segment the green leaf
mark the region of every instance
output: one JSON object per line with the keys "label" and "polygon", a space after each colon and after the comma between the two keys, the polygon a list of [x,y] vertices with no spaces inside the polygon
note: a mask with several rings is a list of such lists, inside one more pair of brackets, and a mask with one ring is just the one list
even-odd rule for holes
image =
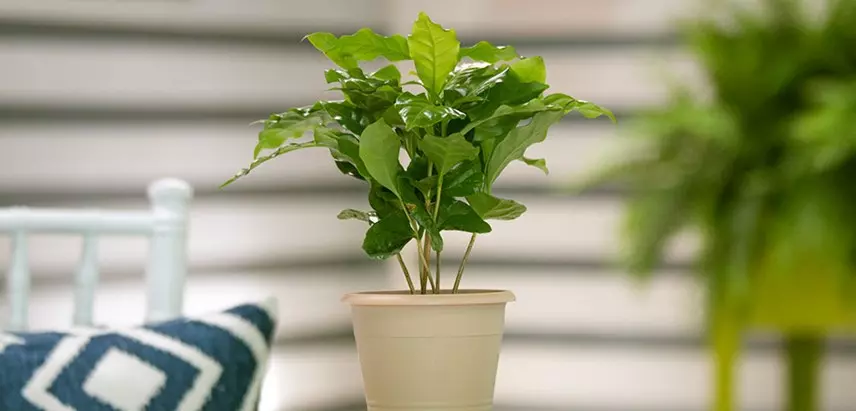
{"label": "green leaf", "polygon": [[387,124],[393,127],[397,127],[401,128],[405,126],[404,120],[401,117],[396,107],[392,105],[385,110],[381,116],[381,118],[385,120]]}
{"label": "green leaf", "polygon": [[349,54],[359,61],[370,61],[382,57],[390,61],[410,60],[410,54],[407,39],[400,35],[386,36],[379,35],[368,28],[363,28],[351,35],[346,35],[338,38],[339,46],[344,52]]}
{"label": "green leaf", "polygon": [[372,213],[353,209],[345,209],[340,212],[337,216],[338,219],[343,220],[348,220],[353,219],[363,221],[372,225],[373,221],[372,219],[373,215]]}
{"label": "green leaf", "polygon": [[374,259],[386,259],[400,252],[413,237],[413,233],[406,215],[400,211],[382,218],[368,229],[365,236],[362,247],[368,256]]}
{"label": "green leaf", "polygon": [[545,175],[549,175],[549,170],[546,163],[546,160],[542,158],[540,159],[534,159],[528,158],[524,156],[519,159],[526,164],[535,167],[541,170]]}
{"label": "green leaf", "polygon": [[448,121],[455,118],[466,118],[465,114],[451,107],[439,106],[432,104],[424,94],[414,95],[408,92],[404,92],[399,96],[395,103],[397,109],[399,114],[405,123],[407,131],[416,128],[427,128],[442,121]]}
{"label": "green leaf", "polygon": [[484,174],[482,173],[480,165],[478,161],[466,161],[452,168],[444,177],[444,181],[443,194],[452,197],[466,197],[479,191],[484,183]]}
{"label": "green leaf", "polygon": [[460,45],[454,30],[447,30],[435,23],[423,12],[419,14],[417,21],[413,25],[412,32],[407,39],[410,51],[410,57],[413,59],[416,71],[424,86],[432,95],[437,96],[443,88],[449,74],[457,64]]}
{"label": "green leaf", "polygon": [[409,182],[409,178],[405,176],[400,176],[399,181],[399,191],[401,199],[409,213],[420,227],[430,234],[432,248],[437,251],[442,251],[443,247],[443,239],[431,213],[428,212],[426,205],[416,194],[417,189]]}
{"label": "green leaf", "polygon": [[400,83],[401,75],[400,71],[394,64],[390,64],[370,74],[370,76],[376,78],[383,80],[392,81],[396,83]]}
{"label": "green leaf", "polygon": [[266,120],[264,128],[258,135],[258,142],[254,150],[254,158],[257,158],[261,152],[266,149],[274,149],[280,146],[288,140],[302,137],[306,132],[311,130],[320,125],[324,125],[328,119],[326,113],[319,111],[311,111],[305,109],[293,109],[283,113],[271,116],[271,119]]}
{"label": "green leaf", "polygon": [[519,77],[522,82],[527,83],[531,82],[544,83],[546,82],[546,68],[543,58],[539,56],[528,58],[524,58],[511,64],[511,70]]}
{"label": "green leaf", "polygon": [[509,69],[502,78],[502,81],[489,89],[485,96],[485,101],[468,109],[464,109],[471,119],[478,120],[486,118],[490,116],[502,105],[514,106],[526,103],[541,96],[541,95],[549,86],[539,82],[523,82],[517,74]]}
{"label": "green leaf", "polygon": [[562,117],[564,113],[560,111],[548,111],[535,114],[530,123],[524,126],[515,128],[503,139],[497,143],[486,165],[485,178],[486,184],[489,192],[492,185],[507,165],[512,161],[522,158],[527,148],[536,143],[543,141],[546,137],[548,129]]}
{"label": "green leaf", "polygon": [[392,81],[369,77],[370,78],[352,78],[346,79],[341,82],[342,87],[341,90],[345,95],[348,101],[357,107],[364,110],[367,114],[374,114],[375,119],[379,117],[381,112],[393,105],[402,91],[399,85]]}
{"label": "green leaf", "polygon": [[428,159],[424,156],[420,155],[411,159],[407,167],[406,172],[407,176],[409,176],[411,181],[417,181],[427,176],[428,174]]}
{"label": "green leaf", "polygon": [[473,134],[473,142],[479,144],[482,150],[483,158],[489,158],[490,149],[486,149],[486,144],[496,144],[492,140],[504,138],[510,131],[517,127],[520,121],[519,118],[512,116],[505,116],[489,120],[480,124],[475,130]]}
{"label": "green leaf", "polygon": [[452,72],[445,86],[442,97],[444,102],[448,105],[458,107],[469,104],[472,105],[484,101],[486,97],[485,93],[490,89],[503,81],[505,76],[508,71],[508,67],[497,68],[489,64],[472,64],[468,65],[460,65]]}
{"label": "green leaf", "polygon": [[537,98],[550,87],[546,84],[538,82],[524,82],[514,71],[509,71],[504,78],[502,82],[495,87],[491,88],[488,99],[496,105],[514,105],[526,103],[533,99]]}
{"label": "green leaf", "polygon": [[284,129],[267,129],[259,132],[258,137],[258,142],[254,149],[253,156],[256,159],[263,150],[276,148],[283,144],[287,139],[300,138],[305,130],[301,131],[299,135],[295,136],[295,134],[292,130]]}
{"label": "green leaf", "polygon": [[339,82],[349,77],[348,73],[342,70],[334,69],[326,69],[324,75],[325,73],[325,79],[328,84],[332,83]]}
{"label": "green leaf", "polygon": [[332,119],[348,131],[358,135],[362,133],[366,126],[370,123],[368,118],[364,115],[363,111],[352,104],[344,101],[325,101],[321,103],[325,111],[329,114]]}
{"label": "green leaf", "polygon": [[438,217],[438,223],[441,230],[447,230],[462,231],[472,233],[487,233],[491,231],[490,225],[481,218],[471,206],[461,201],[452,199],[448,197],[444,197],[441,203],[440,211]]}
{"label": "green leaf", "polygon": [[477,193],[467,197],[467,200],[472,208],[484,219],[511,220],[515,219],[521,216],[526,210],[525,206],[512,200],[498,198],[485,193]]}
{"label": "green leaf", "polygon": [[436,189],[438,182],[438,175],[432,175],[432,176],[421,179],[412,183],[423,195],[423,196],[428,197],[432,191]]}
{"label": "green leaf", "polygon": [[248,167],[241,170],[228,180],[221,185],[220,189],[247,175],[253,170],[262,164],[275,158],[283,154],[305,148],[318,147],[317,143],[313,141],[313,142],[298,143],[281,146],[274,151],[267,155],[256,158]]}
{"label": "green leaf", "polygon": [[562,93],[553,93],[545,96],[541,99],[544,104],[549,105],[560,107],[567,113],[571,111],[575,106],[578,100],[566,94]]}
{"label": "green leaf", "polygon": [[432,190],[435,189],[438,181],[437,175],[428,176],[428,159],[423,156],[419,156],[412,159],[408,165],[405,174],[410,184],[421,192],[424,198],[428,198]]}
{"label": "green leaf", "polygon": [[560,110],[559,106],[551,105],[546,104],[540,100],[532,100],[523,104],[512,106],[502,105],[495,110],[493,114],[486,118],[472,122],[462,129],[461,133],[465,134],[472,130],[484,125],[488,127],[494,127],[499,123],[495,120],[505,117],[512,117],[518,121],[528,118],[539,112],[554,110]]}
{"label": "green leaf", "polygon": [[[320,146],[330,149],[331,155],[337,160],[337,164],[344,173],[362,179],[368,179],[370,175],[366,167],[359,154],[359,140],[353,135],[325,127],[316,127],[315,132],[315,142]],[[348,168],[342,169],[342,162],[352,165],[354,169]],[[350,173],[356,171],[356,176]]]}
{"label": "green leaf", "polygon": [[359,156],[364,163],[369,174],[382,185],[400,197],[398,186],[398,177],[401,167],[399,163],[400,141],[395,131],[382,120],[380,120],[366,127],[360,138]]}
{"label": "green leaf", "polygon": [[403,212],[401,206],[401,201],[396,195],[379,184],[375,181],[370,181],[370,189],[368,197],[368,202],[379,218],[384,218],[397,212]]}
{"label": "green leaf", "polygon": [[458,133],[454,133],[446,137],[438,137],[427,135],[419,142],[419,147],[425,154],[436,166],[440,175],[444,175],[455,165],[461,162],[474,159],[478,154],[479,150],[466,140],[462,134]]}
{"label": "green leaf", "polygon": [[507,61],[512,60],[518,57],[518,55],[513,47],[509,46],[494,46],[490,43],[485,41],[481,41],[470,47],[461,48],[459,54],[459,60],[467,57],[475,61],[479,61],[491,63],[495,63],[501,61]]}
{"label": "green leaf", "polygon": [[332,61],[343,68],[349,69],[358,68],[358,61],[370,61],[382,56],[390,61],[406,60],[410,58],[407,41],[403,36],[395,35],[387,37],[376,34],[371,29],[363,28],[352,35],[348,35],[337,38],[334,34],[321,32],[311,34],[306,37],[314,47],[323,53]]}
{"label": "green leaf", "polygon": [[496,67],[492,65],[484,63],[476,63],[472,64],[463,64],[456,67],[452,72],[445,86],[444,94],[454,90],[459,90],[461,95],[477,95],[486,91],[491,87],[501,82],[502,78],[508,70],[508,66],[502,67]]}
{"label": "green leaf", "polygon": [[338,170],[343,174],[357,179],[363,181],[365,181],[367,177],[364,177],[360,172],[355,165],[347,161],[338,160],[334,160],[334,163]]}
{"label": "green leaf", "polygon": [[338,149],[338,139],[336,134],[341,133],[340,131],[325,127],[316,127],[314,130],[314,139],[318,146],[324,147],[332,149]]}
{"label": "green leaf", "polygon": [[314,47],[323,53],[333,62],[341,67],[348,69],[358,67],[357,60],[349,53],[343,50],[336,36],[330,33],[319,32],[310,34],[306,37]]}
{"label": "green leaf", "polygon": [[587,118],[592,119],[599,117],[602,115],[606,115],[613,123],[617,122],[615,115],[609,110],[587,101],[578,100],[573,109],[577,111],[582,115]]}
{"label": "green leaf", "polygon": [[566,113],[570,113],[572,111],[577,111],[587,118],[596,118],[605,115],[610,118],[613,123],[615,123],[616,119],[613,113],[609,110],[587,101],[579,100],[565,94],[559,93],[555,93],[544,97],[543,99],[544,103],[553,106],[561,107]]}
{"label": "green leaf", "polygon": [[[487,164],[491,157],[495,148],[498,139],[498,137],[494,138],[488,138],[483,140],[479,142],[479,146],[481,150],[481,158],[482,164]],[[489,189],[489,185],[485,183],[485,188]],[[507,135],[507,132],[502,136]]]}

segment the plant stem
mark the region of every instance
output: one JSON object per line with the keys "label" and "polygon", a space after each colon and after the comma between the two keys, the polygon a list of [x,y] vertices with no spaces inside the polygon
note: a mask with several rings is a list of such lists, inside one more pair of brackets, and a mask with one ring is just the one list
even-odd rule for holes
{"label": "plant stem", "polygon": [[[439,174],[438,183],[437,193],[435,202],[435,206],[433,214],[433,220],[436,226],[440,206],[443,178],[443,174]],[[440,266],[441,262],[440,259],[441,254],[440,251],[437,251],[436,264],[436,286],[435,293],[438,294],[441,292],[440,281]]]}
{"label": "plant stem", "polygon": [[401,268],[403,272],[409,288],[410,294],[415,294],[415,288],[408,269],[400,253],[397,253],[396,256]]}
{"label": "plant stem", "polygon": [[[430,267],[428,262],[423,251],[423,246],[418,237],[417,240],[417,251],[419,256],[421,267],[426,270],[430,272]],[[421,279],[430,283],[432,291],[434,291],[436,287],[433,279],[430,275],[426,275]],[[427,234],[424,239],[426,247],[430,251],[430,240]],[[422,285],[421,292],[422,294],[426,294],[427,290],[427,285]]]}
{"label": "plant stem", "polygon": [[399,201],[402,208],[410,224],[411,228],[417,238],[417,242],[419,241],[418,234],[418,226],[411,216],[410,213],[407,208],[403,201],[399,197]]}
{"label": "plant stem", "polygon": [[[430,274],[430,268],[428,269],[429,273],[426,277],[431,288],[432,292],[438,289],[433,279]],[[428,264],[427,260],[423,260],[424,263],[427,268]]]}
{"label": "plant stem", "polygon": [[[419,256],[421,266],[427,274],[430,270],[430,266],[425,258],[420,240],[417,223],[413,219],[403,201],[404,200],[398,199],[407,217],[416,238],[417,248],[417,252]],[[425,240],[426,246],[430,247],[430,237],[426,232]],[[429,275],[425,275],[432,285],[432,291],[434,288],[433,280]],[[423,282],[421,291],[424,295],[426,291],[426,287]]]}
{"label": "plant stem", "polygon": [[413,221],[411,219],[411,225],[413,230],[416,235],[416,244],[421,270],[426,274],[421,277],[421,293],[426,295],[427,287],[424,281],[430,283],[433,292],[436,288],[435,284],[430,275],[430,266],[426,258],[425,254],[430,252],[430,235],[426,234],[424,237],[424,251],[422,240],[418,235],[418,231]]}
{"label": "plant stem", "polygon": [[435,264],[436,268],[435,275],[436,276],[435,281],[436,286],[435,293],[436,294],[440,294],[441,292],[440,274],[441,272],[440,268],[441,264],[441,252],[438,251],[436,256],[436,260]]}
{"label": "plant stem", "polygon": [[438,178],[438,183],[436,199],[433,214],[433,219],[436,224],[438,216],[441,200],[441,196],[443,183],[443,179],[444,175],[439,173]]}
{"label": "plant stem", "polygon": [[430,254],[431,250],[430,241],[430,233],[425,232],[424,242],[422,250],[422,260],[420,263],[425,263],[420,265],[420,275],[421,293],[424,294],[426,293],[428,279],[430,276]]}
{"label": "plant stem", "polygon": [[420,293],[425,295],[426,291],[427,284],[424,277],[424,267],[423,263],[424,259],[422,255],[423,251],[422,242],[422,238],[416,237],[416,245],[418,257],[418,269],[420,281]]}
{"label": "plant stem", "polygon": [[[423,251],[423,255],[427,255],[424,266],[421,266],[420,275],[421,290],[422,294],[426,294],[427,283],[430,276],[430,254],[431,250],[430,245],[430,234],[426,231],[425,235],[428,240],[425,243]],[[433,163],[429,159],[427,169],[427,176],[431,177],[433,173]],[[425,203],[426,211],[430,209],[430,192],[425,195]]]}
{"label": "plant stem", "polygon": [[800,335],[786,335],[785,340],[785,348],[787,352],[788,374],[788,411],[819,411],[818,384],[818,378],[823,352],[823,339],[820,335],[802,334]]}
{"label": "plant stem", "polygon": [[714,362],[714,377],[715,385],[713,411],[734,411],[734,365],[738,358],[740,346],[740,333],[734,318],[725,304],[711,304],[711,345]]}
{"label": "plant stem", "polygon": [[473,233],[471,237],[464,255],[460,265],[452,291],[452,293],[457,293],[466,264],[475,242],[477,234]]}

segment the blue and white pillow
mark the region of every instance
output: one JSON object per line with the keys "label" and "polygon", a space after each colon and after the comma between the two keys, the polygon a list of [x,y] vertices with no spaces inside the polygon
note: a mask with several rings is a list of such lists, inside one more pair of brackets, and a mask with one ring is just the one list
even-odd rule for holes
{"label": "blue and white pillow", "polygon": [[271,300],[263,304],[246,304],[218,313],[126,329],[93,329],[56,332],[0,334],[0,410],[7,411],[136,411],[140,410],[157,411],[193,410],[218,411],[247,411],[256,409],[276,323],[275,302]]}

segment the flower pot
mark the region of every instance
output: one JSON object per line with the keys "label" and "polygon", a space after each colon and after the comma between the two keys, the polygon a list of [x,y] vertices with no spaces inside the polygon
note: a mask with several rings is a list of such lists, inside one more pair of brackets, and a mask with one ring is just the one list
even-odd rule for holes
{"label": "flower pot", "polygon": [[445,291],[441,294],[413,295],[406,291],[351,293],[342,299],[351,305],[355,338],[363,376],[368,411],[436,410],[487,411],[492,409],[494,388],[503,330],[506,304],[516,298],[511,292],[498,290],[463,290],[455,295]]}

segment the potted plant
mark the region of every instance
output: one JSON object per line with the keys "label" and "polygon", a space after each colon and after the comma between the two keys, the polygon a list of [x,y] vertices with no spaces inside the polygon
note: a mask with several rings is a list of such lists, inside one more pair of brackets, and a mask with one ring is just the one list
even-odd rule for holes
{"label": "potted plant", "polygon": [[[515,299],[510,291],[460,289],[461,279],[478,234],[491,232],[490,220],[513,220],[527,211],[523,204],[491,194],[495,183],[510,162],[519,161],[547,170],[545,160],[524,157],[527,147],[545,140],[549,128],[572,111],[587,117],[614,116],[606,109],[561,93],[547,93],[545,64],[541,57],[522,57],[510,46],[496,47],[484,41],[462,48],[454,30],[445,29],[421,12],[408,36],[382,36],[367,28],[339,37],[329,33],[312,33],[305,38],[339,67],[324,71],[325,80],[344,96],[338,100],[322,101],[269,116],[263,123],[252,163],[224,184],[228,185],[264,163],[289,152],[307,148],[327,149],[340,172],[365,184],[370,210],[343,210],[338,218],[360,220],[369,225],[361,248],[373,259],[397,258],[409,289],[348,294],[344,299],[352,308],[354,329],[369,410],[432,409],[491,410],[506,303]],[[444,245],[443,232],[451,230],[473,233],[453,281],[441,274],[440,263]],[[413,275],[401,255],[402,248],[413,241],[419,257]],[[359,63],[383,59],[391,63],[369,73]],[[397,64],[412,64],[416,76],[405,81]]]}
{"label": "potted plant", "polygon": [[783,359],[788,366],[786,402],[790,411],[815,411],[819,409],[817,378],[826,336],[833,331],[851,329],[854,324],[853,294],[856,277],[856,214],[851,207],[856,201],[856,127],[856,1],[832,0],[809,13],[802,2],[791,0],[767,0],[754,10],[736,8],[712,9],[726,13],[691,23],[686,36],[710,87],[700,94],[687,87],[677,87],[671,103],[642,115],[628,145],[633,151],[585,181],[584,187],[609,183],[625,188],[629,196],[624,229],[625,253],[623,260],[633,274],[650,275],[673,236],[689,227],[700,235],[702,245],[696,267],[707,290],[707,327],[715,360],[715,411],[733,410],[733,365],[739,356],[740,336],[751,330],[775,331],[783,334]]}

